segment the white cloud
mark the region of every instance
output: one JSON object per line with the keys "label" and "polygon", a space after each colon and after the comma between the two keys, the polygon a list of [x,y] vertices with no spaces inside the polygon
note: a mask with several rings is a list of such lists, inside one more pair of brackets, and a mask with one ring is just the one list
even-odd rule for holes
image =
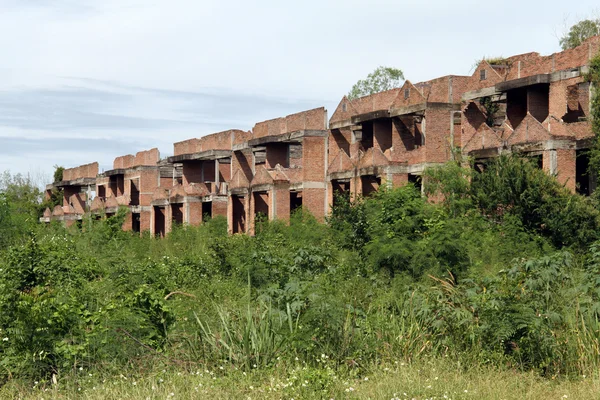
{"label": "white cloud", "polygon": [[[254,122],[325,104],[331,113],[339,100],[356,81],[381,64],[403,68],[406,77],[415,82],[449,74],[467,74],[475,60],[484,56],[509,55],[532,51],[547,53],[559,50],[554,32],[561,27],[566,14],[584,16],[598,6],[593,0],[575,2],[506,0],[500,4],[470,0],[448,2],[444,0],[415,1],[379,0],[309,0],[293,3],[277,1],[163,0],[0,0],[0,139],[22,135],[29,139],[54,137],[64,141],[69,137],[132,141],[142,149],[158,145],[172,149],[172,142],[227,128],[250,129]],[[9,164],[20,171],[49,162],[37,152],[22,162],[20,158],[0,159],[0,171]],[[50,164],[92,159],[94,149],[81,148],[77,153],[68,152]],[[118,155],[107,149],[101,156],[111,160]]]}

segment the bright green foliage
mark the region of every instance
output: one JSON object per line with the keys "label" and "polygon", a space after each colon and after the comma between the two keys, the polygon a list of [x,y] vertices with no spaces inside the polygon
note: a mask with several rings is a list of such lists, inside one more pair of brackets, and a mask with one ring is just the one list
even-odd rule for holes
{"label": "bright green foliage", "polygon": [[[0,253],[0,379],[50,380],[52,375],[79,374],[79,367],[119,375],[124,368],[143,372],[148,364],[170,363],[194,370],[275,371],[283,360],[297,360],[299,377],[308,387],[292,393],[310,397],[309,387],[317,393],[327,393],[338,384],[337,376],[360,378],[371,368],[396,361],[417,362],[434,356],[463,363],[530,370],[545,376],[582,376],[600,368],[600,245],[595,204],[569,192],[529,162],[518,158],[500,158],[478,174],[455,162],[427,172],[425,181],[438,202],[430,202],[411,186],[383,190],[363,199],[337,198],[327,225],[322,224],[302,209],[293,214],[289,225],[279,221],[263,221],[256,236],[228,235],[225,218],[210,219],[199,227],[177,226],[164,240],[121,231],[126,210],[99,220],[85,218],[80,229],[33,223],[14,234]],[[29,201],[18,202],[28,196],[13,196],[3,212],[10,220],[29,214]]]}
{"label": "bright green foliage", "polygon": [[560,39],[560,44],[563,50],[564,50],[576,47],[583,43],[585,40],[593,36],[600,35],[600,18],[596,19],[588,19],[580,21],[571,27],[568,33]]}
{"label": "bright green foliage", "polygon": [[354,99],[372,94],[377,93],[395,88],[400,87],[404,78],[403,72],[399,69],[380,66],[367,76],[367,78],[363,80],[359,80],[356,84],[354,84],[347,96],[350,100]]}
{"label": "bright green foliage", "polygon": [[572,194],[552,177],[532,164],[529,160],[515,156],[502,156],[489,162],[482,173],[474,173],[453,163],[427,172],[428,180],[427,192],[431,194],[438,193],[442,194],[448,211],[451,215],[461,215],[475,209],[484,216],[492,221],[501,222],[508,216],[516,217],[525,228],[550,239],[555,246],[588,245],[599,238],[599,212],[588,199]]}
{"label": "bright green foliage", "polygon": [[56,165],[54,166],[55,170],[53,176],[53,182],[56,183],[61,182],[63,179],[64,167]]}
{"label": "bright green foliage", "polygon": [[592,84],[592,93],[590,113],[592,127],[592,131],[595,136],[594,144],[590,152],[590,159],[589,172],[597,175],[600,171],[600,53],[590,60],[590,67],[587,76],[587,80]]}
{"label": "bright green foliage", "polygon": [[33,183],[30,178],[19,174],[13,176],[7,171],[0,175],[0,250],[20,239],[38,223],[39,210],[41,197],[41,192]]}

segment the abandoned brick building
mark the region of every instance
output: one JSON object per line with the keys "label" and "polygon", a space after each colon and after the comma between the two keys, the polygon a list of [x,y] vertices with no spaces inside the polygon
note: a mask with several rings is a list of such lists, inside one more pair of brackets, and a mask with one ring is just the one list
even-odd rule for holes
{"label": "abandoned brick building", "polygon": [[229,232],[234,233],[246,232],[253,233],[256,219],[261,218],[288,220],[290,213],[301,206],[322,221],[327,211],[325,175],[326,169],[328,132],[326,127],[327,123],[327,111],[323,108],[318,108],[258,123],[253,128],[251,137],[247,141],[235,143],[233,147],[232,172],[229,193],[228,212]]}
{"label": "abandoned brick building", "polygon": [[160,160],[159,150],[155,148],[150,150],[139,152],[135,155],[126,155],[115,158],[112,169],[99,174],[96,179],[96,196],[91,204],[90,211],[97,216],[105,215],[110,216],[115,214],[120,206],[129,207],[129,212],[123,225],[123,229],[138,232],[149,230],[154,232],[152,222],[152,196],[158,188],[168,188],[173,187],[173,182],[177,175],[174,165]]}
{"label": "abandoned brick building", "polygon": [[47,185],[45,192],[45,198],[49,200],[56,189],[62,189],[62,205],[55,206],[53,210],[47,208],[40,220],[44,222],[57,221],[62,221],[68,226],[82,220],[85,213],[89,211],[92,194],[95,190],[96,178],[98,174],[98,162],[92,163],[73,168],[64,169],[62,181]]}
{"label": "abandoned brick building", "polygon": [[[162,236],[171,230],[173,223],[200,224],[204,217],[226,216],[230,233],[254,233],[256,221],[261,218],[287,220],[295,209],[301,207],[323,221],[338,193],[367,196],[383,185],[397,186],[411,184],[421,187],[421,174],[429,166],[439,165],[462,155],[473,158],[477,169],[485,168],[486,161],[505,152],[517,152],[534,159],[540,167],[554,175],[570,190],[589,195],[595,188],[595,177],[587,175],[588,153],[593,137],[589,117],[592,88],[585,78],[590,59],[600,51],[600,36],[595,36],[576,48],[547,56],[531,53],[479,62],[473,74],[466,76],[450,75],[418,83],[406,81],[402,87],[352,100],[343,97],[327,124],[327,110],[318,108],[258,123],[250,131],[230,130],[180,142],[174,144],[174,156],[160,161],[157,149],[115,159],[114,169],[98,175],[98,163],[66,170],[64,181],[47,187],[48,193],[55,187],[64,188],[63,206],[46,211],[42,220],[78,221],[87,210],[112,214],[120,205],[129,206],[130,214],[123,228]],[[97,196],[90,205],[90,189],[96,185]]]}
{"label": "abandoned brick building", "polygon": [[165,187],[158,188],[152,196],[152,216],[153,225],[151,229],[152,234],[163,235],[170,231],[173,223],[197,225],[206,217],[221,216],[227,216],[228,186],[231,177],[232,147],[235,142],[244,142],[250,137],[250,133],[239,130],[229,130],[197,138],[191,139],[174,144],[174,156],[168,158],[169,162],[181,167],[181,178],[169,188]]}
{"label": "abandoned brick building", "polygon": [[589,159],[585,150],[590,148],[593,136],[589,118],[591,94],[591,88],[584,76],[588,69],[588,61],[600,51],[600,37],[596,36],[587,40],[578,47],[548,56],[541,56],[537,53],[528,53],[490,62],[483,60],[475,72],[469,91],[464,94],[462,111],[463,131],[462,150],[464,154],[474,157],[479,168],[484,167],[486,160],[504,152],[518,152],[536,159],[540,167],[552,174],[569,189],[584,194],[590,194],[595,188],[595,177],[587,174]]}

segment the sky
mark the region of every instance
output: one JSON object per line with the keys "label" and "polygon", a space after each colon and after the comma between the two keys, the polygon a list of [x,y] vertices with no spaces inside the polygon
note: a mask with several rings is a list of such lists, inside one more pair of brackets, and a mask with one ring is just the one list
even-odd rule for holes
{"label": "sky", "polygon": [[508,56],[534,51],[547,55],[561,50],[557,40],[574,22],[599,13],[597,0],[561,1],[521,1],[485,2],[478,0],[366,0],[241,1],[185,0],[0,0],[0,170],[51,178],[54,164],[69,168],[97,160],[101,171],[111,169],[115,157],[157,147],[163,158],[173,154],[173,143],[228,129],[250,130],[258,122],[317,107],[326,106],[330,117],[341,99],[356,82],[381,65],[402,68],[406,79],[417,82],[450,74],[470,75],[477,60],[485,57]]}

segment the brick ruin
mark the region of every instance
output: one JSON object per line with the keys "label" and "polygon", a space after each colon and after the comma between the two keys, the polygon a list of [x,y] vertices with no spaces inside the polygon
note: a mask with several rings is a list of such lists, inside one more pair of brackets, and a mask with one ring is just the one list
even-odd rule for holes
{"label": "brick ruin", "polygon": [[71,225],[89,212],[97,217],[113,215],[122,206],[129,209],[123,229],[163,236],[176,224],[200,224],[206,217],[221,216],[227,217],[229,233],[254,233],[256,224],[261,219],[289,220],[291,213],[301,207],[323,222],[338,193],[367,196],[383,185],[397,186],[411,184],[421,187],[421,175],[428,166],[441,165],[460,154],[474,158],[476,168],[484,168],[487,161],[503,153],[517,152],[531,158],[573,192],[589,195],[596,188],[596,179],[586,173],[589,160],[586,153],[594,137],[589,119],[591,88],[585,77],[590,59],[600,51],[600,36],[595,36],[576,48],[546,56],[530,53],[495,60],[482,60],[471,76],[446,76],[419,83],[405,82],[402,87],[352,100],[344,96],[329,120],[325,108],[318,108],[258,123],[250,131],[230,130],[174,143],[174,156],[161,160],[157,148],[116,158],[112,169],[99,174],[97,162],[65,170],[63,181],[47,186],[47,197],[55,187],[63,189],[63,205],[46,211],[40,221],[59,220]]}

